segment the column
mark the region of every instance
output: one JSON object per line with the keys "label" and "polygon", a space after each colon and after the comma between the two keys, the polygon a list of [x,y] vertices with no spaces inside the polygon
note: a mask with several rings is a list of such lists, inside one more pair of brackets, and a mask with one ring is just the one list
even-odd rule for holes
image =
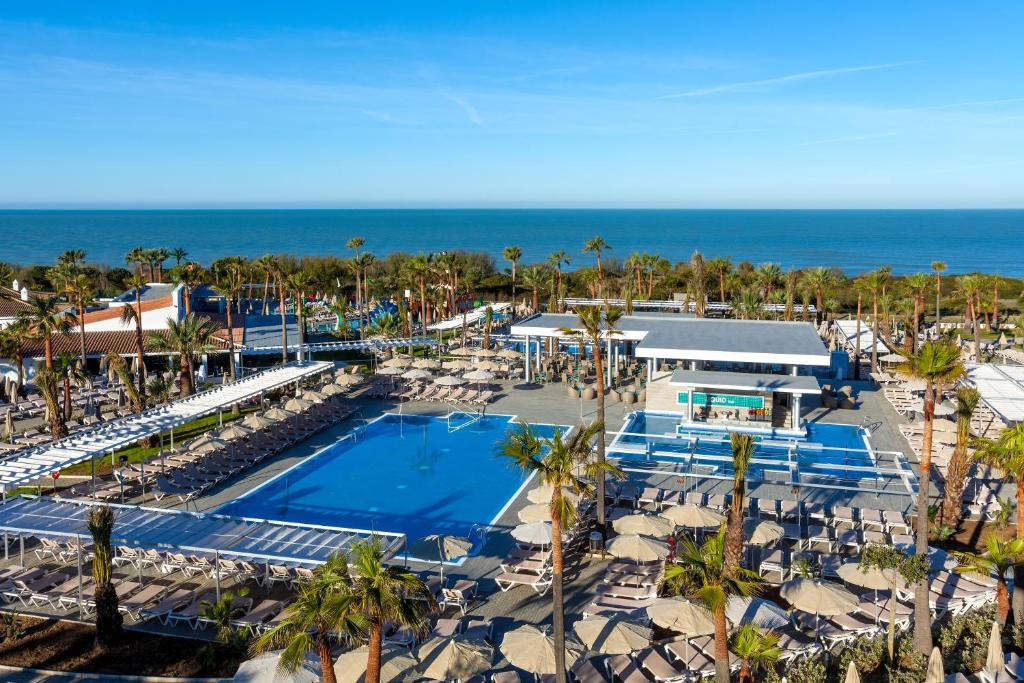
{"label": "column", "polygon": [[657,362],[657,358],[648,358],[647,363],[647,379],[649,383],[653,380],[653,373]]}
{"label": "column", "polygon": [[687,391],[687,408],[686,412],[687,418],[687,422],[693,422],[693,388],[688,386]]}
{"label": "column", "polygon": [[791,366],[791,373],[789,373],[793,376],[797,376],[798,374],[798,370],[799,370],[798,366],[794,364],[794,365]]}
{"label": "column", "polygon": [[525,338],[525,348],[524,379],[525,383],[530,383],[532,378],[531,357],[531,338],[528,334]]}
{"label": "column", "polygon": [[793,394],[791,402],[792,420],[792,429],[800,429],[801,394]]}
{"label": "column", "polygon": [[612,386],[613,366],[614,361],[613,356],[613,349],[611,337],[609,336],[606,341],[606,350],[607,348],[606,356],[607,360],[606,367],[606,371],[605,386]]}

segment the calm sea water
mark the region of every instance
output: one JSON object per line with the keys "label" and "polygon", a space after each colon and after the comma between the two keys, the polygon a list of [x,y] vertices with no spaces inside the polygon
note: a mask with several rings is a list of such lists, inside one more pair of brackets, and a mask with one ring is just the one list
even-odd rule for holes
{"label": "calm sea water", "polygon": [[185,247],[192,258],[204,263],[229,253],[254,257],[273,252],[345,255],[345,242],[355,234],[366,238],[366,248],[381,256],[392,251],[426,252],[457,248],[488,252],[500,260],[503,247],[513,244],[521,246],[526,263],[543,260],[552,252],[565,249],[576,264],[594,261],[581,251],[584,240],[599,234],[613,247],[608,256],[624,258],[634,251],[654,252],[673,260],[686,259],[695,248],[708,256],[731,256],[735,261],[776,262],[784,267],[835,266],[854,273],[889,264],[897,272],[927,270],[933,260],[947,261],[951,272],[984,271],[1024,277],[1024,210],[488,210],[404,209],[394,210],[4,211],[0,211],[0,259],[23,263],[50,262],[65,249],[85,248],[91,261],[121,264],[125,253],[135,246]]}

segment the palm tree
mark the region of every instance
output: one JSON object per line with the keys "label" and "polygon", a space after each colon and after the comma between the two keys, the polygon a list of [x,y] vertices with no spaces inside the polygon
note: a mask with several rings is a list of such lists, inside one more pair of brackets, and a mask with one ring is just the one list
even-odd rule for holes
{"label": "palm tree", "polygon": [[523,284],[532,291],[532,311],[535,313],[540,311],[539,294],[540,290],[547,285],[549,278],[548,274],[541,268],[537,266],[531,266],[523,272]]}
{"label": "palm tree", "polygon": [[192,367],[194,358],[198,355],[216,349],[212,339],[217,327],[209,320],[198,318],[192,314],[188,314],[180,322],[172,319],[167,320],[167,335],[152,331],[149,335],[149,342],[154,349],[178,354],[180,361],[180,396],[184,398],[192,394],[195,386],[194,375]]}
{"label": "palm tree", "polygon": [[0,329],[0,357],[10,358],[15,363],[17,370],[17,378],[15,394],[9,399],[16,405],[18,401],[24,381],[24,346],[33,339],[26,322],[17,320],[4,328]]}
{"label": "palm tree", "polygon": [[772,293],[782,279],[782,271],[780,265],[773,263],[766,263],[758,267],[754,274],[754,282],[761,290],[763,295],[766,299],[770,297]]}
{"label": "palm tree", "polygon": [[865,285],[872,297],[872,332],[871,373],[878,373],[878,354],[877,349],[880,325],[879,306],[889,279],[888,272],[884,269],[879,269],[870,273],[866,276]]}
{"label": "palm tree", "polygon": [[855,339],[854,362],[854,380],[860,380],[861,361],[860,357],[861,353],[861,336],[863,312],[863,298],[867,285],[867,281],[862,278],[856,278],[853,282],[853,287],[856,293],[857,298],[856,303],[856,328]]}
{"label": "palm tree", "polygon": [[[597,459],[601,468],[605,465],[605,435],[603,429],[605,422],[605,378],[601,343],[614,335],[621,334],[615,328],[622,314],[622,310],[611,306],[604,314],[598,306],[582,307],[578,315],[579,329],[563,328],[559,330],[563,335],[574,337],[582,350],[588,342],[592,346],[597,377],[596,381],[597,411],[595,421],[601,428],[597,441]],[[605,502],[605,476],[599,476],[597,483],[597,500],[598,526],[603,535],[606,529]]]}
{"label": "palm tree", "polygon": [[152,249],[152,254],[157,270],[157,282],[162,282],[164,268],[164,264],[171,255],[171,252],[165,248]]}
{"label": "palm tree", "polygon": [[121,321],[125,324],[135,324],[135,339],[137,370],[137,390],[140,401],[138,412],[142,410],[141,406],[145,399],[145,381],[147,372],[145,364],[145,348],[142,318],[142,290],[145,285],[145,279],[139,276],[133,276],[126,282],[135,292],[135,307],[128,305],[123,306],[121,312]]}
{"label": "palm tree", "polygon": [[976,362],[981,362],[979,312],[975,302],[980,295],[982,287],[982,282],[979,276],[973,275],[964,275],[959,280],[959,288],[958,293],[965,298],[965,317],[970,325],[974,341],[974,358]]}
{"label": "palm tree", "polygon": [[743,290],[738,298],[733,300],[732,305],[737,318],[743,320],[760,320],[765,311],[765,301],[756,289],[750,287]]}
{"label": "palm tree", "polygon": [[601,483],[608,474],[622,478],[623,473],[608,462],[593,459],[591,443],[594,438],[603,439],[603,424],[597,421],[572,431],[566,438],[558,428],[550,438],[541,438],[526,424],[510,433],[500,452],[525,473],[535,475],[540,484],[549,486],[552,491],[549,507],[551,519],[552,554],[552,588],[553,634],[555,640],[556,674],[558,683],[566,683],[565,656],[565,633],[563,591],[563,563],[562,530],[571,527],[577,520],[578,512],[575,506],[565,495],[567,491],[583,496],[589,496],[595,491],[587,479],[595,479]]}
{"label": "palm tree", "polygon": [[135,274],[140,277],[145,277],[145,272],[143,266],[145,257],[144,256],[144,249],[137,247],[129,251],[125,256],[125,260],[126,264],[133,266]]}
{"label": "palm tree", "polygon": [[[116,376],[124,388],[129,400],[133,407],[136,413],[141,413],[145,407],[145,398],[139,394],[132,382],[132,380],[126,360],[114,351],[110,351],[101,361],[101,369],[106,366],[108,375]],[[161,377],[156,378],[162,381]]]}
{"label": "palm tree", "polygon": [[56,297],[37,297],[28,302],[29,308],[18,314],[17,320],[23,321],[32,334],[43,339],[45,368],[52,369],[54,356],[52,340],[54,334],[69,335],[73,326],[78,324],[78,319],[72,312],[63,310],[63,306]]}
{"label": "palm tree", "polygon": [[279,314],[280,318],[282,342],[282,364],[287,364],[288,360],[288,344],[286,298],[286,281],[288,274],[281,259],[274,259],[272,265],[274,278],[277,289]]}
{"label": "palm tree", "polygon": [[596,258],[596,264],[601,297],[604,297],[604,288],[605,276],[602,264],[602,255],[604,251],[609,251],[613,248],[599,235],[597,235],[593,238],[585,241],[583,253],[593,253]]}
{"label": "palm tree", "polygon": [[[972,443],[976,448],[976,456],[979,460],[1004,472],[1006,477],[1014,481],[1016,492],[1016,539],[1024,539],[1024,423],[1018,423],[1002,431],[997,440],[987,439],[977,439]],[[1012,603],[1016,623],[1024,623],[1024,573],[1019,566],[1014,569],[1014,592]]]}
{"label": "palm tree", "polygon": [[96,638],[96,647],[101,650],[117,644],[121,637],[123,620],[118,607],[118,597],[113,581],[111,536],[115,520],[115,514],[109,506],[105,505],[91,508],[88,515],[88,526],[93,542],[92,574],[95,586],[94,591]]}
{"label": "palm tree", "polygon": [[571,261],[568,253],[563,250],[559,250],[548,257],[548,264],[556,269],[556,303],[558,312],[563,312],[562,297],[563,299],[562,278],[562,265],[569,265]]}
{"label": "palm tree", "polygon": [[[916,517],[916,554],[927,555],[929,534],[929,495],[934,416],[936,400],[941,400],[944,386],[953,382],[963,374],[964,369],[959,359],[959,351],[954,344],[946,340],[927,342],[901,366],[901,370],[905,373],[924,380],[926,384],[924,398],[924,428],[920,467],[919,488]],[[916,586],[914,640],[916,650],[926,656],[932,648],[927,580],[922,579]]]}
{"label": "palm tree", "polygon": [[694,251],[689,261],[690,273],[687,282],[687,293],[692,298],[695,303],[695,313],[696,317],[701,318],[705,317],[707,301],[707,275],[705,262],[703,257],[700,252]]}
{"label": "palm tree", "polygon": [[726,607],[730,596],[757,596],[763,582],[756,574],[742,567],[732,574],[727,572],[725,566],[725,524],[717,533],[709,536],[700,547],[689,537],[684,537],[677,546],[676,562],[667,566],[662,581],[669,593],[682,594],[701,603],[711,612],[715,628],[714,635],[714,657],[717,683],[730,683],[730,675]]}
{"label": "palm tree", "polygon": [[264,274],[263,295],[261,312],[264,316],[269,314],[268,300],[270,289],[270,280],[275,270],[276,258],[272,255],[267,254],[257,259],[254,265]]}
{"label": "palm tree", "polygon": [[57,399],[58,386],[62,380],[54,368],[43,368],[38,371],[35,378],[35,382],[45,401],[47,410],[51,436],[56,440],[67,436],[68,432],[64,418]]}
{"label": "palm tree", "polygon": [[928,579],[929,567],[926,555],[910,554],[905,550],[894,545],[886,545],[871,543],[864,547],[861,554],[859,566],[860,570],[865,573],[872,569],[880,571],[890,584],[890,612],[888,622],[887,647],[890,662],[895,662],[895,639],[897,618],[896,614],[897,602],[895,598],[898,586],[898,579],[902,578],[907,585],[913,585]]}
{"label": "palm tree", "polygon": [[957,388],[956,397],[956,411],[957,439],[955,448],[948,464],[944,487],[944,498],[939,514],[939,524],[955,529],[959,529],[962,519],[963,493],[965,489],[968,472],[972,459],[967,449],[971,438],[971,420],[980,400],[980,394],[977,389],[967,386]]}
{"label": "palm tree", "polygon": [[717,278],[719,287],[720,301],[724,303],[727,301],[726,296],[726,277],[730,272],[732,268],[732,263],[730,258],[726,257],[716,257],[707,262],[708,272]]}
{"label": "palm tree", "polygon": [[935,276],[935,302],[936,324],[936,330],[939,330],[941,319],[941,274],[947,270],[946,262],[938,261],[931,262],[931,268]]}
{"label": "palm tree", "polygon": [[186,250],[182,248],[178,247],[171,250],[170,255],[172,257],[175,259],[175,266],[180,265],[183,260],[187,258],[188,254]]}
{"label": "palm tree", "polygon": [[55,360],[54,371],[63,383],[63,417],[66,422],[71,418],[72,410],[71,385],[82,386],[88,382],[89,376],[82,366],[79,359],[71,353],[61,352]]}
{"label": "palm tree", "polygon": [[1017,538],[1004,540],[995,535],[990,535],[987,540],[985,552],[980,554],[965,552],[954,553],[960,564],[953,570],[959,574],[976,574],[987,577],[995,576],[997,580],[996,600],[998,621],[1001,627],[1005,625],[1010,610],[1008,586],[1005,575],[1011,570],[1015,571],[1024,564],[1024,539]]}
{"label": "palm tree", "polygon": [[233,306],[238,304],[245,283],[246,261],[240,257],[229,257],[214,264],[212,268],[215,290],[225,297],[226,325],[229,342],[229,373],[232,383],[237,377],[234,344]]}
{"label": "palm tree", "polygon": [[365,619],[369,636],[365,683],[380,683],[381,654],[383,625],[390,624],[408,628],[416,633],[423,634],[429,631],[428,614],[436,609],[436,603],[429,589],[417,575],[400,566],[384,564],[384,552],[380,539],[374,536],[369,539],[357,542],[352,547],[352,564],[350,568],[353,609]]}
{"label": "palm tree", "polygon": [[904,283],[913,301],[913,318],[911,340],[912,338],[911,352],[916,351],[918,343],[918,335],[920,328],[921,320],[925,312],[925,295],[930,285],[930,279],[928,275],[923,273],[909,275],[904,279]]}
{"label": "palm tree", "polygon": [[332,638],[339,637],[353,640],[363,636],[369,630],[369,623],[359,609],[348,567],[343,556],[332,558],[315,570],[313,580],[299,584],[298,594],[286,609],[284,620],[258,638],[250,648],[254,654],[283,648],[279,663],[285,670],[294,671],[303,665],[308,653],[315,651],[320,661],[322,678],[325,683],[336,683],[332,653]]}
{"label": "palm tree", "polygon": [[746,478],[750,462],[753,456],[755,444],[753,436],[748,434],[732,433],[730,437],[732,454],[733,474],[733,494],[727,514],[726,524],[725,571],[728,576],[734,576],[741,565],[744,548],[744,530]]}
{"label": "palm tree", "polygon": [[755,625],[748,623],[742,625],[733,636],[732,645],[732,650],[741,659],[741,668],[739,672],[739,683],[753,683],[755,679],[754,674],[772,668],[781,656],[782,651],[778,644],[779,640],[779,635],[770,630],[762,633]]}
{"label": "palm tree", "polygon": [[183,304],[185,316],[191,314],[191,300],[192,292],[202,283],[203,273],[203,268],[197,263],[193,262],[189,262],[179,266],[176,266],[172,272],[172,280],[183,287]]}
{"label": "palm tree", "polygon": [[485,308],[484,317],[484,324],[483,331],[482,348],[486,350],[490,348],[490,344],[493,322],[493,307],[489,305]]}
{"label": "palm tree", "polygon": [[308,273],[302,270],[298,270],[290,275],[286,279],[287,287],[292,290],[296,303],[297,328],[298,332],[298,343],[300,347],[305,343],[305,327],[303,311],[305,304],[305,297],[308,289],[312,286],[312,281]]}
{"label": "palm tree", "polygon": [[405,277],[418,288],[420,303],[420,324],[425,334],[429,323],[427,303],[427,283],[431,270],[431,266],[429,257],[421,253],[407,260],[403,267]]}
{"label": "palm tree", "polygon": [[785,279],[785,310],[784,317],[786,321],[793,321],[795,317],[794,312],[795,305],[795,300],[799,283],[799,272],[791,268],[786,272]]}
{"label": "palm tree", "polygon": [[520,247],[516,246],[506,246],[503,251],[503,258],[511,263],[512,295],[513,305],[515,299],[517,276],[517,265],[522,256],[522,251]]}

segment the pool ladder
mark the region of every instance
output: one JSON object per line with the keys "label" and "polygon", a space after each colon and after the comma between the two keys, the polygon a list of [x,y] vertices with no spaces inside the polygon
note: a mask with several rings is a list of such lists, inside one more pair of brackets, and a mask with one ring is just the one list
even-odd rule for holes
{"label": "pool ladder", "polygon": [[[450,410],[447,416],[448,429],[448,433],[452,433],[479,421],[483,415],[483,410],[468,409],[457,402],[448,402]],[[469,418],[467,421],[452,425],[452,416],[463,415]]]}

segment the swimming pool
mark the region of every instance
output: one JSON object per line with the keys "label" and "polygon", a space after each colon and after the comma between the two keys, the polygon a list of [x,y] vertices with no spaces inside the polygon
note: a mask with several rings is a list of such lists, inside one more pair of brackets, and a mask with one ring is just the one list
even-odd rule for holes
{"label": "swimming pool", "polygon": [[[218,510],[224,514],[368,530],[405,533],[410,541],[430,534],[444,533],[468,536],[475,526],[488,525],[495,521],[525,482],[525,475],[497,452],[497,447],[518,423],[509,415],[488,415],[472,421],[465,415],[447,418],[386,414]],[[550,436],[556,427],[552,425],[531,425],[541,436]]]}
{"label": "swimming pool", "polygon": [[[871,446],[868,430],[855,425],[808,423],[806,437],[754,435],[756,445],[752,463],[748,471],[754,476],[783,480],[788,477],[808,483],[820,480],[849,480],[854,482],[904,476],[900,463],[891,461],[892,453],[881,454]],[[710,476],[731,477],[733,472],[729,434],[723,430],[681,427],[679,414],[638,411],[630,414],[609,448],[609,453],[625,461],[659,461],[684,463],[687,469]]]}

